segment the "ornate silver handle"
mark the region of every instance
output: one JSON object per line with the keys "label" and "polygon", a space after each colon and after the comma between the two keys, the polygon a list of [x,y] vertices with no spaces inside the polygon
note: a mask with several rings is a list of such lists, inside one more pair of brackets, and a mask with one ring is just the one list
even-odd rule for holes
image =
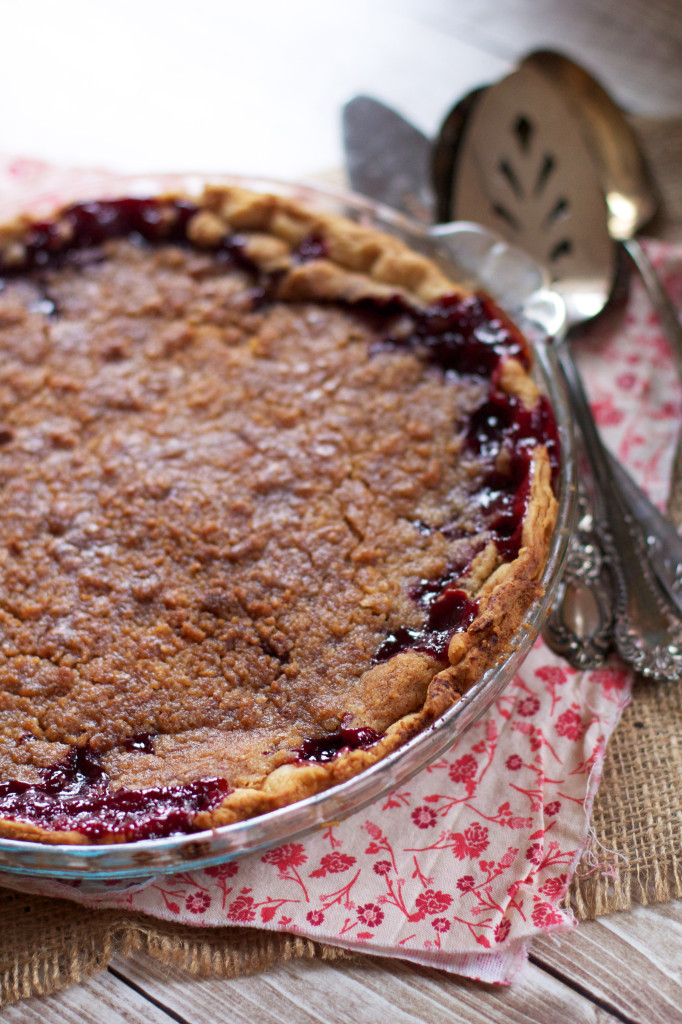
{"label": "ornate silver handle", "polygon": [[682,616],[682,539],[673,524],[661,514],[637,485],[619,462],[608,454],[612,474],[632,516],[640,523],[642,536],[646,539],[647,557],[660,585],[665,591],[671,604]]}
{"label": "ornate silver handle", "polygon": [[[595,499],[589,467],[582,465],[577,487],[578,495],[578,521],[571,539],[561,581],[543,631],[545,640],[552,650],[564,657],[577,670],[595,669],[604,664],[613,642],[613,589],[594,524]],[[585,462],[584,454],[580,462]]]}
{"label": "ornate silver handle", "polygon": [[[619,654],[645,676],[660,680],[672,681],[682,676],[682,622],[680,600],[674,586],[662,584],[650,558],[651,552],[665,550],[665,538],[657,535],[655,518],[649,515],[644,524],[643,508],[649,513],[652,506],[631,480],[631,486],[621,487],[624,470],[614,468],[598,434],[572,353],[565,341],[558,345],[559,362],[564,373],[576,419],[582,433],[594,480],[596,504],[594,526],[610,573],[614,596],[614,641]],[[659,557],[659,571],[665,577],[667,570]],[[682,543],[675,533],[676,543],[681,548]],[[672,534],[666,534],[668,540],[672,542]]]}

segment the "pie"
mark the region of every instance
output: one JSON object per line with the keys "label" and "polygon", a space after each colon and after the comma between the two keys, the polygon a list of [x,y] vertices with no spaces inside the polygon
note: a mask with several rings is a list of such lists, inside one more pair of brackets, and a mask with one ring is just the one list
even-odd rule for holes
{"label": "pie", "polygon": [[75,204],[40,222],[21,217],[0,231],[0,836],[53,843],[123,842],[214,828],[282,807],[355,776],[431,724],[509,651],[515,633],[538,595],[556,515],[557,433],[551,409],[531,378],[529,347],[519,331],[487,296],[460,288],[432,262],[389,235],[274,195],[214,185],[198,199],[177,195]]}

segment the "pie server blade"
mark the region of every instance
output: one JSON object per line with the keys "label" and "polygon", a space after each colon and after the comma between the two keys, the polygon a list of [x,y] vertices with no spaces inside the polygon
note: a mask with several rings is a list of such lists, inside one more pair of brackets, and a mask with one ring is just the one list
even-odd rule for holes
{"label": "pie server blade", "polygon": [[432,146],[430,140],[418,129],[391,108],[368,96],[359,95],[350,100],[343,109],[343,135],[348,175],[353,190],[370,198],[390,206],[423,224],[433,224],[435,208],[435,194],[431,181]]}

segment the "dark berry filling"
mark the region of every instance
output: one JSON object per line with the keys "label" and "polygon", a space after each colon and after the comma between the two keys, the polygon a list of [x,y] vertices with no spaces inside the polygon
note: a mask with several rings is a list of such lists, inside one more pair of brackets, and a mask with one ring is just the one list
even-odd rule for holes
{"label": "dark berry filling", "polygon": [[311,234],[302,240],[297,248],[292,254],[292,262],[296,264],[301,264],[319,259],[326,258],[328,254],[326,245],[323,238],[316,234]]}
{"label": "dark berry filling", "polygon": [[427,654],[446,663],[449,643],[456,631],[465,631],[477,615],[478,607],[477,602],[471,601],[465,591],[433,580],[433,590],[428,593],[430,598],[419,601],[428,608],[425,624],[420,630],[412,630],[401,627],[389,635],[379,648],[375,656],[375,662],[385,661],[394,655],[410,649]]}
{"label": "dark berry filling", "polygon": [[213,810],[232,791],[224,779],[213,778],[137,791],[111,788],[109,778],[102,765],[100,756],[94,750],[84,747],[71,749],[62,763],[39,770],[41,783],[27,783],[13,781],[0,783],[0,815],[6,819],[26,822],[49,831],[76,831],[93,840],[124,838],[128,840],[148,839],[197,831],[194,821],[199,812]]}
{"label": "dark berry filling", "polygon": [[111,238],[136,235],[148,242],[168,242],[185,240],[188,222],[197,211],[196,205],[178,199],[162,203],[154,199],[121,199],[74,204],[62,211],[59,220],[34,223],[25,240],[26,255],[20,269],[24,271],[46,266],[70,251],[99,245]]}
{"label": "dark berry filling", "polygon": [[299,760],[324,763],[333,760],[339,753],[359,749],[365,749],[371,746],[379,740],[381,736],[369,727],[354,729],[341,726],[337,732],[315,739],[306,739],[295,753]]}
{"label": "dark berry filling", "polygon": [[[394,325],[375,348],[408,348],[446,372],[481,377],[489,381],[487,398],[470,417],[465,436],[465,447],[488,465],[472,494],[487,522],[487,528],[502,558],[509,562],[519,554],[523,524],[529,500],[532,453],[539,444],[546,447],[556,487],[559,465],[559,441],[555,418],[544,396],[529,411],[516,395],[509,395],[498,386],[503,362],[512,357],[527,368],[530,363],[527,343],[517,329],[487,296],[475,295],[465,297],[447,296],[426,311],[409,310],[402,304],[393,304]],[[412,598],[427,609],[426,621],[419,631],[401,627],[389,635],[379,648],[374,659],[380,662],[410,648],[447,662],[448,645],[454,633],[466,630],[477,614],[478,607],[457,584],[464,584],[477,550],[471,550],[468,561],[435,580],[423,581],[410,593]],[[457,526],[446,524],[440,530],[450,539],[467,536]]]}
{"label": "dark berry filling", "polygon": [[489,297],[479,294],[466,296],[450,295],[443,297],[426,311],[411,311],[408,320],[387,337],[386,344],[420,350],[428,361],[447,371],[492,378],[503,360],[513,357],[528,369],[530,361],[527,343],[520,333]]}
{"label": "dark berry filling", "polygon": [[[34,222],[24,241],[25,254],[20,262],[0,267],[5,276],[39,269],[56,264],[65,257],[74,257],[81,250],[100,245],[110,239],[122,237],[136,238],[149,243],[186,243],[188,223],[198,211],[197,205],[182,199],[125,198],[114,200],[102,200],[71,205],[62,211],[57,221]],[[214,251],[219,262],[239,264],[263,278],[257,268],[244,252],[245,238],[238,235],[226,235]],[[299,264],[324,257],[327,251],[323,240],[315,234],[303,239],[292,255],[293,262]],[[268,284],[276,283],[277,275],[269,275]]]}
{"label": "dark berry filling", "polygon": [[[498,387],[501,366],[512,357],[528,368],[530,361],[527,343],[518,330],[487,296],[445,296],[426,311],[414,309],[398,298],[383,302],[363,302],[352,308],[369,322],[380,338],[374,350],[408,348],[444,372],[477,376],[489,380],[488,398],[471,417],[466,433],[466,447],[490,465],[476,491],[501,556],[509,560],[518,554],[529,493],[532,450],[538,445],[546,445],[556,481],[560,445],[552,411],[544,398],[530,412]],[[93,839],[124,836],[128,839],[152,838],[193,831],[197,812],[215,808],[231,790],[224,779],[210,779],[142,791],[114,790],[97,754],[87,748],[72,748],[63,764],[40,770],[41,783],[0,782],[0,815],[6,819],[24,820],[50,830],[75,830]],[[19,265],[0,267],[4,276],[30,272],[40,281],[40,270],[64,259],[100,258],[80,252],[113,238],[127,236],[147,243],[186,242],[187,228],[198,207],[186,200],[125,199],[75,204],[61,213],[59,221],[35,223],[25,241],[25,256]],[[426,612],[422,629],[397,628],[378,648],[376,662],[411,648],[446,662],[448,646],[455,632],[467,630],[479,608],[461,587],[477,551],[472,549],[467,562],[454,567],[440,579],[419,581],[410,595]],[[351,729],[342,726],[337,732],[317,739],[306,739],[295,753],[300,761],[328,762],[342,751],[370,748],[380,737],[370,728]],[[245,237],[228,234],[214,250],[217,263],[242,267],[254,275],[252,296],[254,307],[270,299],[281,275],[264,273],[247,258]],[[291,257],[295,265],[327,256],[324,240],[314,234],[303,240]],[[154,736],[144,734],[131,737],[122,744],[126,750],[152,753]],[[47,315],[59,315],[47,291],[44,297]],[[441,529],[448,538],[456,535],[457,528],[446,525]]]}

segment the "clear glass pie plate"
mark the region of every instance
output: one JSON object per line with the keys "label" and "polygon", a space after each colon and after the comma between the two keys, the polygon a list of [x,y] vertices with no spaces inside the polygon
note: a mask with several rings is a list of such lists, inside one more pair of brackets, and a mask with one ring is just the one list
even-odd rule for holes
{"label": "clear glass pie plate", "polygon": [[[547,287],[541,270],[525,256],[474,224],[457,224],[430,230],[363,198],[297,185],[241,177],[189,175],[90,178],[85,185],[33,197],[20,208],[36,216],[48,213],[60,204],[88,199],[145,196],[171,192],[198,194],[206,183],[237,184],[258,191],[276,191],[310,205],[366,223],[402,237],[406,242],[457,273],[484,286],[519,323],[534,345],[537,381],[551,402],[557,420],[562,453],[558,519],[543,579],[544,595],[529,613],[503,661],[487,671],[471,690],[433,725],[368,770],[338,786],[265,815],[209,831],[158,839],[102,845],[55,845],[0,839],[0,870],[20,889],[22,876],[99,881],[116,879],[139,880],[158,874],[209,866],[298,838],[361,809],[403,783],[443,753],[488,709],[513,677],[541,630],[559,580],[575,516],[575,463],[571,419],[552,348],[542,325],[561,319],[561,302]],[[0,206],[0,221],[6,221],[21,211]]]}

